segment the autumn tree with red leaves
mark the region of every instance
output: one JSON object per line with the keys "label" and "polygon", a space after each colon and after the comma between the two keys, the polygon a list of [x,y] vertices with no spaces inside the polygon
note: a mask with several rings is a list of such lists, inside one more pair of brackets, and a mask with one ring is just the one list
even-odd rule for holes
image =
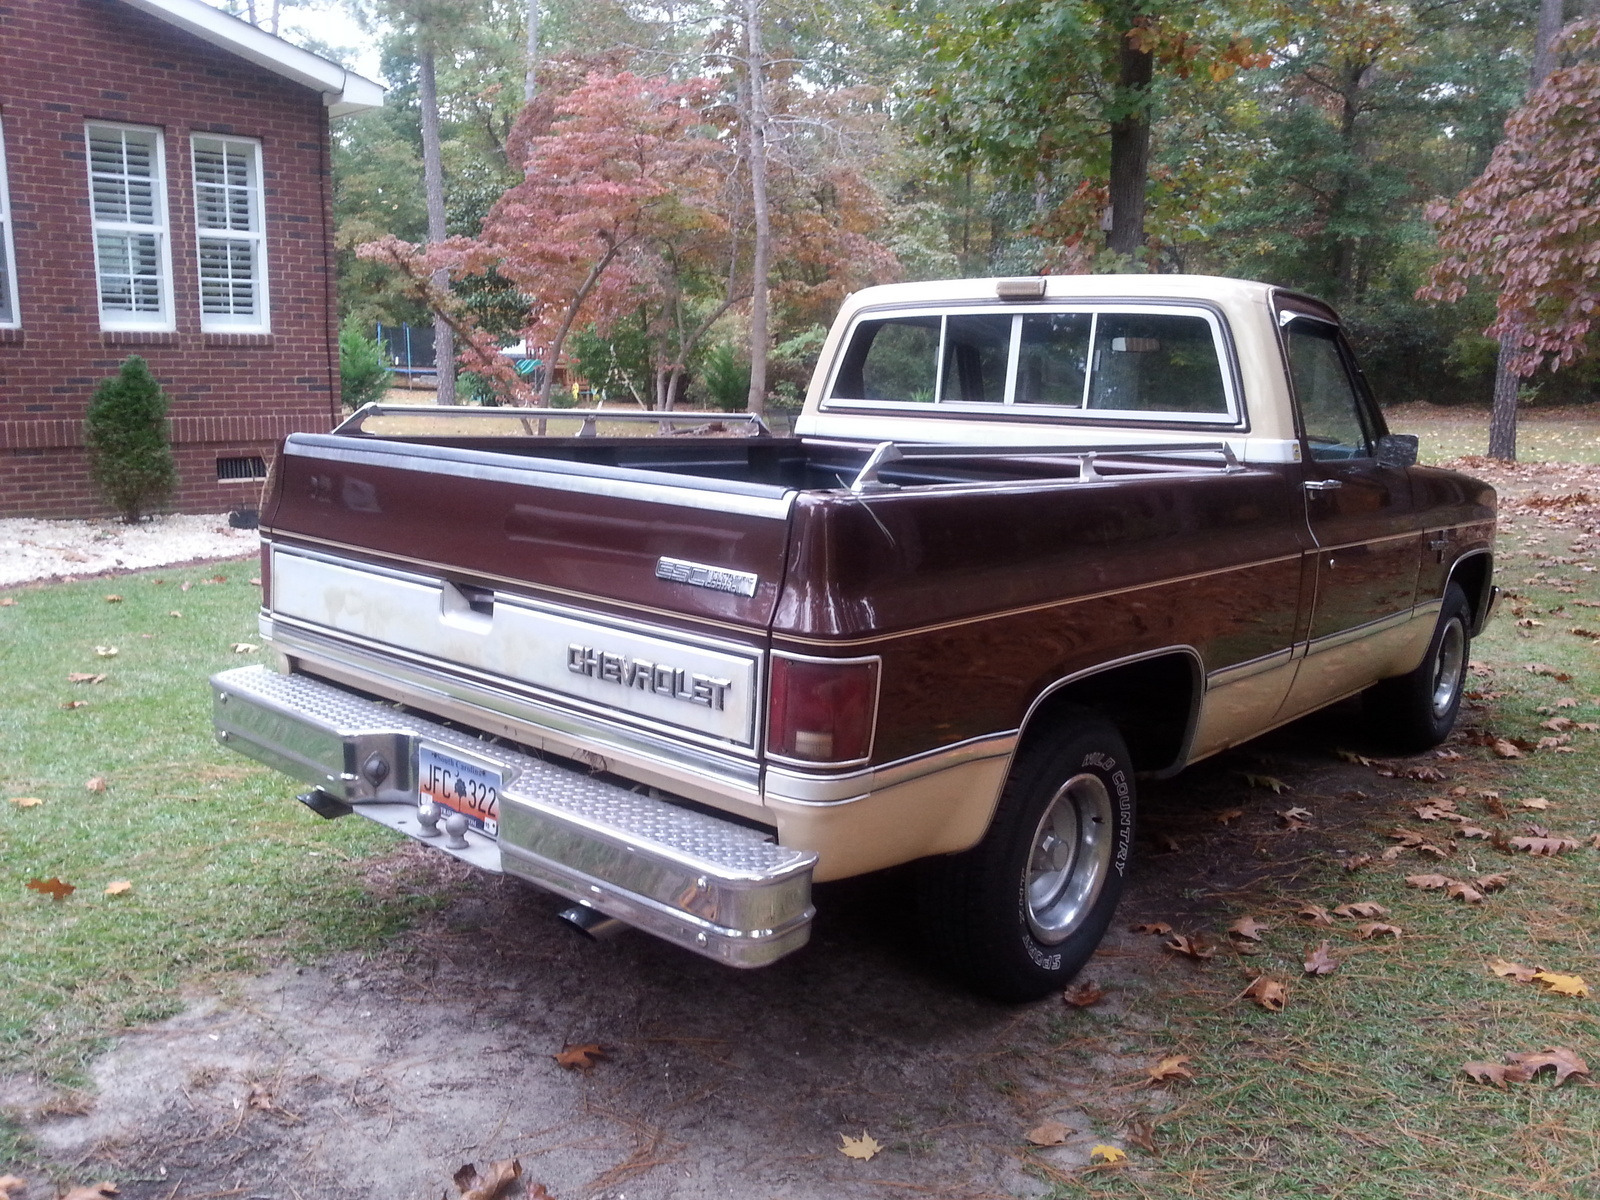
{"label": "autumn tree with red leaves", "polygon": [[[1419,297],[1449,301],[1460,300],[1475,279],[1498,281],[1497,320],[1484,333],[1502,339],[1502,351],[1511,350],[1508,371],[1524,378],[1542,366],[1558,369],[1585,355],[1600,299],[1600,64],[1600,19],[1591,18],[1569,26],[1558,45],[1562,61],[1506,123],[1506,134],[1483,173],[1451,202],[1432,205],[1427,215],[1436,223],[1445,257],[1435,268]],[[1515,458],[1514,414],[1509,438],[1491,439],[1491,456]]]}

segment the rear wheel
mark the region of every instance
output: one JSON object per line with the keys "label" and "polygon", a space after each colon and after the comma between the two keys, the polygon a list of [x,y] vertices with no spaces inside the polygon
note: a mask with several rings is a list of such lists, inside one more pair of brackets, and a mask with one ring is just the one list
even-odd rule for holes
{"label": "rear wheel", "polygon": [[1006,1001],[1035,999],[1061,987],[1088,961],[1107,928],[1119,900],[1131,849],[1135,800],[1131,767],[1122,737],[1109,722],[1085,715],[1071,719],[1055,737],[1026,749],[1014,765],[987,836],[972,850],[926,863],[922,886],[923,914],[930,948],[973,989]]}
{"label": "rear wheel", "polygon": [[1375,734],[1399,750],[1422,751],[1442,743],[1453,728],[1463,694],[1470,648],[1470,606],[1463,588],[1452,582],[1446,589],[1438,622],[1423,661],[1416,669],[1405,675],[1381,681],[1363,693],[1364,710]]}

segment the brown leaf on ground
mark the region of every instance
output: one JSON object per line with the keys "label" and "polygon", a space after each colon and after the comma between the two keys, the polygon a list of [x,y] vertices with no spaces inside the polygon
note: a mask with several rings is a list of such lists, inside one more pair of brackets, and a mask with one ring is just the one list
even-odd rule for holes
{"label": "brown leaf on ground", "polygon": [[1130,931],[1139,934],[1163,936],[1172,932],[1171,926],[1165,922],[1138,923],[1129,927]]}
{"label": "brown leaf on ground", "polygon": [[1507,1063],[1526,1070],[1531,1077],[1546,1069],[1554,1070],[1556,1086],[1560,1086],[1572,1075],[1589,1076],[1590,1072],[1585,1061],[1574,1051],[1567,1047],[1555,1047],[1542,1051],[1506,1055]]}
{"label": "brown leaf on ground", "polygon": [[1491,1085],[1507,1090],[1509,1082],[1524,1082],[1530,1077],[1525,1069],[1484,1061],[1468,1061],[1462,1065],[1462,1071],[1477,1082]]}
{"label": "brown leaf on ground", "polygon": [[105,887],[104,894],[113,896],[117,895],[121,895],[131,891],[133,886],[130,880],[114,880]]}
{"label": "brown leaf on ground", "polygon": [[863,1161],[869,1160],[882,1150],[883,1146],[864,1130],[859,1138],[852,1138],[847,1135],[841,1134],[842,1143],[839,1149],[841,1153],[849,1157]]}
{"label": "brown leaf on ground", "polygon": [[1380,904],[1368,901],[1359,901],[1341,905],[1333,910],[1335,915],[1346,918],[1355,919],[1369,919],[1383,917],[1388,915],[1389,910]]}
{"label": "brown leaf on ground", "polygon": [[607,1054],[599,1044],[590,1044],[572,1045],[565,1045],[562,1051],[552,1056],[557,1063],[565,1069],[586,1071],[592,1068],[596,1062],[606,1058]]}
{"label": "brown leaf on ground", "polygon": [[1203,961],[1214,957],[1214,950],[1204,939],[1180,934],[1174,934],[1163,944],[1163,948],[1196,961]]}
{"label": "brown leaf on ground", "polygon": [[1290,789],[1289,785],[1282,780],[1273,776],[1245,773],[1244,778],[1250,787],[1270,790],[1275,794],[1281,794]]}
{"label": "brown leaf on ground", "polygon": [[1545,664],[1537,663],[1524,664],[1524,670],[1532,674],[1549,677],[1559,682],[1571,682],[1572,676],[1568,673],[1562,672]]}
{"label": "brown leaf on ground", "polygon": [[1508,739],[1496,738],[1491,742],[1491,748],[1495,755],[1503,759],[1517,759],[1523,757],[1522,751]]}
{"label": "brown leaf on ground", "polygon": [[1594,849],[1600,849],[1600,832],[1590,836],[1589,846]]}
{"label": "brown leaf on ground", "polygon": [[[517,1158],[490,1163],[486,1176],[478,1177],[474,1168],[469,1164],[456,1173],[455,1180],[461,1192],[460,1200],[503,1200],[512,1194],[522,1173],[520,1162]],[[462,1179],[470,1170],[471,1174],[467,1179],[468,1186],[463,1187]]]}
{"label": "brown leaf on ground", "polygon": [[19,1193],[27,1188],[26,1180],[17,1176],[8,1174],[0,1177],[0,1200],[20,1200],[20,1197],[12,1197],[11,1193],[15,1192]]}
{"label": "brown leaf on ground", "polygon": [[1509,978],[1522,983],[1531,983],[1538,972],[1538,968],[1527,967],[1498,958],[1489,961],[1488,966],[1492,973],[1503,978]]}
{"label": "brown leaf on ground", "polygon": [[1575,723],[1571,718],[1557,716],[1540,722],[1540,728],[1558,732],[1569,730],[1575,727]]}
{"label": "brown leaf on ground", "polygon": [[86,790],[92,793],[104,793],[107,789],[107,782],[104,776],[95,776],[86,781],[84,786]]}
{"label": "brown leaf on ground", "polygon": [[43,799],[38,797],[24,796],[9,798],[9,802],[19,808],[31,808],[40,806],[44,803]]}
{"label": "brown leaf on ground", "polygon": [[1371,864],[1373,857],[1369,854],[1362,854],[1347,858],[1342,865],[1346,871],[1353,872],[1361,869]]}
{"label": "brown leaf on ground", "polygon": [[1431,802],[1415,806],[1414,811],[1419,819],[1430,822],[1439,820],[1448,815],[1449,810],[1443,809]]}
{"label": "brown leaf on ground", "polygon": [[1471,904],[1482,903],[1485,898],[1484,894],[1465,881],[1456,880],[1449,883],[1445,890],[1447,898],[1459,900]]}
{"label": "brown leaf on ground", "polygon": [[1442,874],[1432,873],[1409,875],[1405,877],[1406,886],[1426,890],[1445,888],[1450,884],[1451,880]]}
{"label": "brown leaf on ground", "polygon": [[1334,923],[1330,914],[1325,908],[1315,905],[1307,905],[1299,909],[1296,915],[1303,921],[1312,925],[1321,926],[1332,926]]}
{"label": "brown leaf on ground", "polygon": [[1156,1155],[1158,1151],[1155,1139],[1155,1126],[1148,1118],[1137,1116],[1128,1118],[1124,1126],[1127,1141],[1151,1155]]}
{"label": "brown leaf on ground", "polygon": [[1530,855],[1555,857],[1567,850],[1578,849],[1579,843],[1570,838],[1554,836],[1511,837],[1509,844],[1513,850],[1527,851]]}
{"label": "brown leaf on ground", "polygon": [[1227,932],[1233,936],[1255,942],[1260,941],[1262,933],[1271,927],[1249,916],[1240,918],[1228,927]]}
{"label": "brown leaf on ground", "polygon": [[1146,1069],[1147,1078],[1144,1082],[1152,1086],[1175,1080],[1194,1079],[1195,1074],[1188,1064],[1193,1060],[1187,1055],[1176,1055],[1162,1058]]}
{"label": "brown leaf on ground", "polygon": [[1241,998],[1247,997],[1256,1001],[1260,1006],[1274,1012],[1282,1011],[1287,1001],[1287,990],[1282,983],[1266,976],[1259,976],[1251,982],[1241,994]]}
{"label": "brown leaf on ground", "polygon": [[32,879],[27,882],[26,887],[39,893],[48,895],[58,902],[69,896],[76,890],[76,886],[65,882],[56,877],[51,877],[47,879]]}
{"label": "brown leaf on ground", "polygon": [[1338,969],[1339,962],[1331,955],[1329,942],[1323,941],[1319,946],[1308,954],[1303,963],[1305,973],[1311,975],[1328,975]]}
{"label": "brown leaf on ground", "polygon": [[0,607],[8,607],[15,606],[18,602],[12,597],[0,598]]}
{"label": "brown leaf on ground", "polygon": [[61,1196],[59,1200],[109,1200],[119,1195],[119,1189],[117,1185],[109,1181],[103,1181],[95,1185],[74,1187]]}
{"label": "brown leaf on ground", "polygon": [[69,683],[81,683],[96,684],[105,680],[107,676],[102,673],[71,672],[66,676]]}
{"label": "brown leaf on ground", "polygon": [[1106,995],[1105,991],[1093,981],[1082,981],[1064,990],[1062,1000],[1071,1007],[1086,1008],[1095,1005]]}
{"label": "brown leaf on ground", "polygon": [[108,594],[104,596],[104,601],[107,603],[119,603],[123,602],[123,597],[118,594]]}
{"label": "brown leaf on ground", "polygon": [[245,1101],[245,1105],[248,1109],[263,1111],[277,1111],[277,1106],[269,1089],[261,1083],[251,1083]]}
{"label": "brown leaf on ground", "polygon": [[1044,1122],[1025,1134],[1026,1140],[1033,1145],[1043,1147],[1064,1145],[1077,1130],[1058,1121],[1051,1120]]}
{"label": "brown leaf on ground", "polygon": [[1458,826],[1456,830],[1457,836],[1466,839],[1489,839],[1493,836],[1491,831],[1475,824],[1465,823]]}
{"label": "brown leaf on ground", "polygon": [[1245,811],[1241,808],[1231,808],[1215,814],[1214,818],[1216,822],[1223,825],[1227,825],[1243,816]]}
{"label": "brown leaf on ground", "polygon": [[63,709],[71,710],[88,707],[88,701],[74,700],[63,703],[59,706]]}
{"label": "brown leaf on ground", "polygon": [[1368,922],[1357,926],[1354,932],[1356,937],[1363,940],[1369,940],[1376,937],[1386,935],[1398,939],[1402,933],[1401,928],[1396,925],[1376,922]]}
{"label": "brown leaf on ground", "polygon": [[1508,875],[1502,874],[1491,874],[1476,878],[1472,882],[1478,889],[1487,893],[1504,889],[1509,885],[1510,879]]}
{"label": "brown leaf on ground", "polygon": [[1306,828],[1314,815],[1309,810],[1299,806],[1280,811],[1275,814],[1283,826],[1290,831]]}
{"label": "brown leaf on ground", "polygon": [[1586,983],[1581,976],[1552,973],[1544,970],[1539,970],[1533,974],[1533,980],[1544,984],[1551,993],[1583,999],[1588,997],[1589,993]]}
{"label": "brown leaf on ground", "polygon": [[1573,697],[1564,697],[1555,701],[1554,708],[1559,709],[1574,708],[1579,707],[1580,701]]}

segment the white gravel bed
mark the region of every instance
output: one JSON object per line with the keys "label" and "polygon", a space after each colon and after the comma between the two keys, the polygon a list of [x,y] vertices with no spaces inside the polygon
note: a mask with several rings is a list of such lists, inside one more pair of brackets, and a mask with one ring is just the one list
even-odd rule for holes
{"label": "white gravel bed", "polygon": [[131,527],[117,519],[81,520],[0,519],[0,586],[168,565],[190,561],[242,556],[253,552],[259,543],[256,529],[230,529],[227,514],[205,515],[159,515]]}

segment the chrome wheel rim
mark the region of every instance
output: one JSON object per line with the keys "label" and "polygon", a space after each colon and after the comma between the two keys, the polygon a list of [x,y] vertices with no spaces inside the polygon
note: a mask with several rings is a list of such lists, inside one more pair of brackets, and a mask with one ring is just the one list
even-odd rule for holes
{"label": "chrome wheel rim", "polygon": [[1105,783],[1096,774],[1084,773],[1069,778],[1056,792],[1041,816],[1033,837],[1023,887],[1027,923],[1035,939],[1046,945],[1058,944],[1070,936],[1092,909],[1108,877],[1113,856],[1115,825],[1112,801]]}
{"label": "chrome wheel rim", "polygon": [[1464,676],[1466,645],[1465,626],[1459,617],[1453,617],[1445,627],[1436,657],[1431,701],[1434,718],[1442,718],[1448,714],[1455,702]]}

